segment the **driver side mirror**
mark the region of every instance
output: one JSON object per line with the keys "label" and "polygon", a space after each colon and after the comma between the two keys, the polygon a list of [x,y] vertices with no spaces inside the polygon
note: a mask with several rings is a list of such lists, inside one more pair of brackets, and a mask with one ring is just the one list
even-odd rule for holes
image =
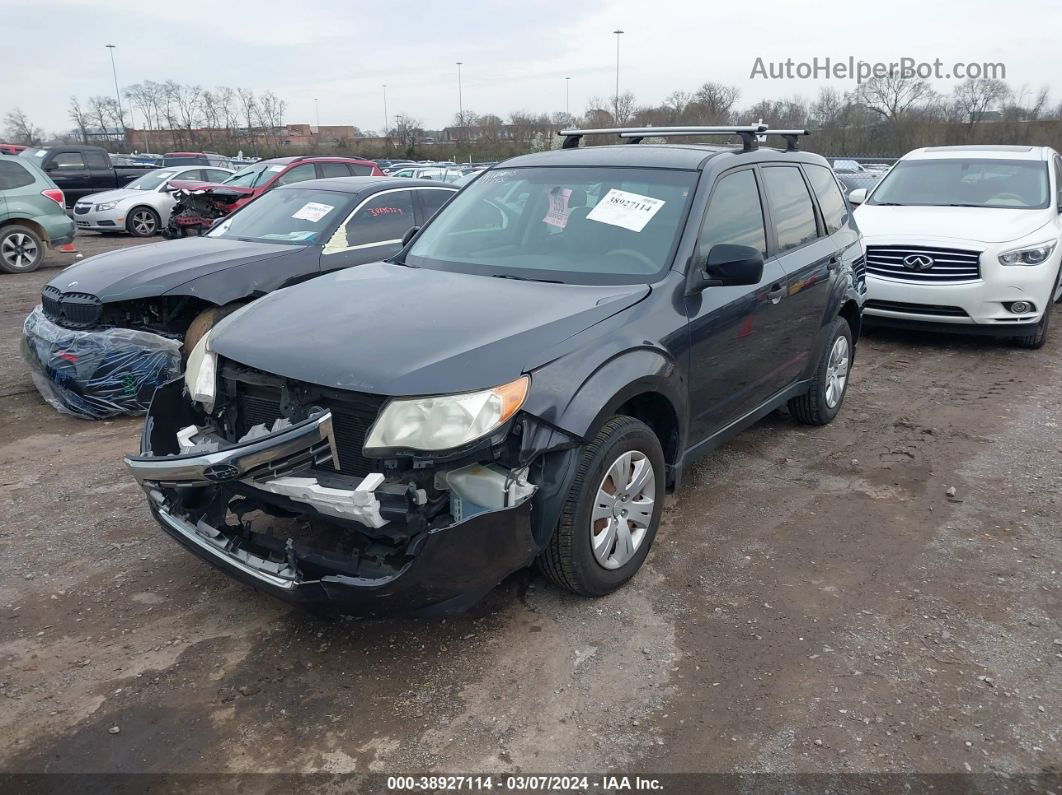
{"label": "driver side mirror", "polygon": [[858,188],[849,192],[848,197],[849,202],[853,205],[859,205],[865,202],[868,191],[864,188]]}
{"label": "driver side mirror", "polygon": [[703,263],[699,263],[691,285],[691,292],[699,292],[707,287],[720,286],[737,286],[758,284],[762,278],[764,262],[762,253],[757,249],[748,246],[725,244],[717,244],[711,248]]}
{"label": "driver side mirror", "polygon": [[406,246],[419,230],[420,226],[413,226],[408,229],[403,236],[401,242],[403,248]]}

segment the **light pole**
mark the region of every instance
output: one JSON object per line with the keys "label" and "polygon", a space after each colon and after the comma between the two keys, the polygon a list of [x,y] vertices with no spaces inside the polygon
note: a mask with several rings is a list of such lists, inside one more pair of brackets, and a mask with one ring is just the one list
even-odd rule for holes
{"label": "light pole", "polygon": [[315,106],[315,117],[316,125],[319,131],[320,126],[319,115],[319,102],[318,98],[314,98]]}
{"label": "light pole", "polygon": [[460,128],[464,126],[463,107],[462,82],[461,79],[461,67],[464,62],[456,62],[458,77],[459,103],[458,130],[458,134],[460,137],[461,132]]}
{"label": "light pole", "polygon": [[570,76],[565,78],[566,108],[565,114],[570,124],[570,80]]}
{"label": "light pole", "polygon": [[112,44],[107,44],[106,47],[109,51],[116,94],[116,99],[118,104],[119,118],[123,128],[122,132],[124,136],[124,127],[125,123],[124,116],[124,112],[122,108],[119,87],[117,77],[113,51],[117,46]]}
{"label": "light pole", "polygon": [[615,85],[614,108],[614,117],[616,125],[620,123],[619,116],[619,74],[620,52],[620,37],[625,31],[618,29],[613,31],[616,36],[616,68]]}
{"label": "light pole", "polygon": [[385,119],[384,136],[385,138],[389,137],[389,118],[387,104],[387,84],[382,84],[383,94],[383,102]]}

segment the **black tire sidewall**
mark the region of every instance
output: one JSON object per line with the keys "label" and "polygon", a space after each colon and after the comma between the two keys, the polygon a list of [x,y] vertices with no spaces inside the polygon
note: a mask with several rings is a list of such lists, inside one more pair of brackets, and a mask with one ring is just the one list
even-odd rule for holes
{"label": "black tire sidewall", "polygon": [[[573,534],[572,553],[576,569],[587,591],[604,595],[613,591],[632,577],[642,565],[655,538],[663,508],[666,478],[664,455],[658,439],[648,426],[637,420],[629,419],[624,429],[617,433],[596,451],[596,458],[588,469],[577,494],[572,496],[577,500],[571,530]],[[646,455],[653,466],[656,485],[653,515],[645,537],[633,558],[620,568],[612,570],[602,567],[593,554],[590,531],[591,518],[597,491],[607,469],[619,455],[630,450],[636,450]]]}
{"label": "black tire sidewall", "polygon": [[4,272],[14,274],[31,272],[37,269],[43,261],[46,252],[44,243],[40,236],[31,228],[16,224],[0,228],[0,246],[10,236],[16,234],[25,234],[32,238],[36,244],[38,252],[36,260],[27,267],[19,268],[13,268],[0,258],[0,268]]}
{"label": "black tire sidewall", "polygon": [[[839,412],[844,402],[850,382],[852,366],[854,357],[854,347],[850,325],[842,318],[836,318],[816,373],[815,387],[817,391],[816,398],[826,421],[831,421]],[[827,372],[831,353],[837,339],[842,336],[848,341],[848,352],[849,362],[843,391],[835,406],[831,408],[826,400]]]}

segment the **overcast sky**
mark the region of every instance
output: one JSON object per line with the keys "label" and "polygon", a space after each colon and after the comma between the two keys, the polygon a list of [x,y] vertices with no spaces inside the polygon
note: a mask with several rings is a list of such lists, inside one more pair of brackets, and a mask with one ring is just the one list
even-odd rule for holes
{"label": "overcast sky", "polygon": [[[768,96],[815,95],[822,80],[752,80],[749,76],[757,56],[769,61],[861,58],[868,61],[894,61],[906,55],[921,60],[1004,62],[1011,86],[1052,87],[1052,105],[1062,101],[1062,56],[1059,51],[1062,5],[1056,0],[891,0],[873,3],[831,0],[802,3],[762,0],[751,3],[661,0],[585,0],[579,4],[549,0],[476,0],[360,2],[338,0],[227,2],[145,0],[0,0],[0,26],[6,34],[0,56],[0,115],[17,106],[48,133],[71,128],[66,111],[69,96],[114,95],[107,44],[114,44],[119,82],[124,85],[148,79],[271,90],[287,101],[286,122],[313,122],[315,97],[320,99],[320,124],[354,124],[366,130],[383,127],[383,82],[391,116],[404,111],[433,129],[450,123],[458,108],[456,61],[462,61],[464,108],[477,112],[564,111],[566,76],[570,76],[571,112],[580,114],[591,96],[608,97],[614,92],[616,28],[623,28],[620,57],[620,91],[632,90],[640,103],[657,103],[675,89],[692,90],[708,79],[739,86],[742,106]],[[854,81],[832,81],[842,91],[855,87]],[[947,92],[952,84],[943,80],[937,88]]]}

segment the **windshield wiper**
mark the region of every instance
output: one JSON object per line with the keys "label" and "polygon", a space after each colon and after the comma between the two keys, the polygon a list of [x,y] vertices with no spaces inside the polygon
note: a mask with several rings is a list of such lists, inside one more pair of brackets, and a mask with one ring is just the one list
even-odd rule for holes
{"label": "windshield wiper", "polygon": [[521,276],[510,274],[491,274],[492,277],[499,278],[524,281],[561,284],[563,282],[559,280],[544,279]]}

